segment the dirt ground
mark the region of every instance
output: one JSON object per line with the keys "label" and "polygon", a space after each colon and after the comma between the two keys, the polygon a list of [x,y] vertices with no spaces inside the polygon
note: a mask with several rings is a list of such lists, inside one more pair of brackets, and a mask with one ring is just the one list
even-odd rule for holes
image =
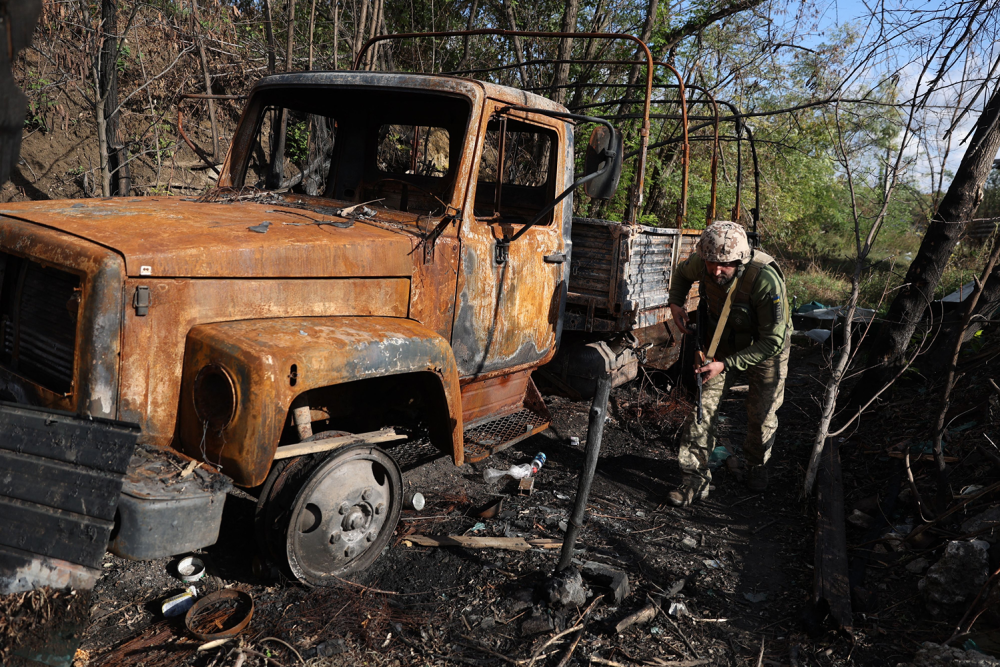
{"label": "dirt ground", "polygon": [[[474,535],[561,539],[573,505],[584,452],[569,439],[585,441],[589,404],[554,396],[545,397],[553,416],[552,428],[480,464],[455,468],[448,458],[437,458],[404,470],[404,483],[427,497],[423,512],[405,511],[392,544],[370,569],[334,588],[314,589],[254,571],[253,497],[241,492],[228,497],[221,540],[201,553],[210,574],[197,585],[201,594],[227,587],[250,593],[256,606],[251,623],[236,641],[203,651],[178,621],[162,619],[161,603],[185,587],[172,575],[177,559],[133,563],[107,554],[76,665],[234,665],[242,653],[243,665],[458,665],[847,665],[892,665],[909,660],[922,642],[947,640],[956,619],[930,618],[918,593],[919,569],[904,567],[920,555],[934,561],[945,536],[956,536],[954,525],[940,523],[941,534],[917,551],[849,526],[850,556],[871,558],[864,587],[872,593],[865,610],[855,609],[853,638],[809,622],[813,581],[815,506],[801,499],[801,484],[815,427],[827,360],[818,348],[796,345],[767,492],[749,494],[738,471],[724,462],[716,469],[710,498],[683,510],[662,503],[677,482],[676,437],[690,407],[669,391],[669,378],[658,371],[614,392],[585,526],[575,552],[575,564],[599,563],[627,574],[630,594],[616,602],[606,579],[583,579],[592,596],[579,608],[550,608],[541,594],[559,559],[559,548],[519,551],[414,546],[411,535]],[[847,512],[887,502],[898,461],[886,453],[930,416],[926,403],[907,399],[890,404],[842,442]],[[541,450],[549,456],[530,496],[518,496],[515,480],[487,486],[483,470],[526,462]],[[723,407],[722,437],[738,457],[746,422],[742,402],[747,387],[738,385]],[[955,473],[955,485],[986,484],[997,475],[989,460],[966,457]],[[651,617],[617,633],[615,624],[652,603]],[[913,521],[911,506],[904,502],[887,518],[890,525]],[[494,519],[479,518],[478,509],[500,499],[503,504]],[[981,422],[960,432],[981,434],[991,427],[987,406]],[[918,485],[926,483],[932,463],[914,463]]]}

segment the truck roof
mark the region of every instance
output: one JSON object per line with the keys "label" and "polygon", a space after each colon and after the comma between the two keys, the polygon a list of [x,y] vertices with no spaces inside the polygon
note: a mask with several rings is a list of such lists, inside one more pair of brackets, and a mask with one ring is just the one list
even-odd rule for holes
{"label": "truck roof", "polygon": [[274,87],[291,87],[366,86],[414,89],[464,95],[473,98],[483,96],[501,100],[512,104],[553,111],[566,112],[566,107],[542,96],[510,87],[458,76],[389,72],[351,71],[313,71],[277,74],[264,77],[254,85],[253,91],[262,90]]}

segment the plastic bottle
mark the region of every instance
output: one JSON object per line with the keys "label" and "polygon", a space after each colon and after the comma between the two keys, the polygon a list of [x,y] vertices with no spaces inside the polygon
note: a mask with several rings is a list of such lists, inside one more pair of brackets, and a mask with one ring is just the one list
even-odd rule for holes
{"label": "plastic bottle", "polygon": [[540,451],[535,457],[531,465],[531,474],[534,475],[542,468],[545,463],[547,459],[546,455]]}
{"label": "plastic bottle", "polygon": [[493,468],[487,468],[483,474],[484,480],[488,483],[493,483],[505,476],[510,476],[517,480],[528,476],[532,474],[532,464],[523,464],[510,467],[508,470],[501,470]]}

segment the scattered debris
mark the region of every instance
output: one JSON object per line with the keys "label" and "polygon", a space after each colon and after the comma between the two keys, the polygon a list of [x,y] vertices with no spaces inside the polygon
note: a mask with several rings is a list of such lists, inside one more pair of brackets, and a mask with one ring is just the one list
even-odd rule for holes
{"label": "scattered debris", "polygon": [[634,625],[643,625],[649,622],[656,617],[658,610],[656,606],[650,603],[633,613],[627,616],[615,625],[616,632],[620,634]]}
{"label": "scattered debris", "polygon": [[924,642],[910,663],[901,663],[896,667],[995,667],[1000,666],[1000,660],[974,650],[965,650],[937,644],[930,642]]}
{"label": "scattered debris", "polygon": [[629,579],[627,573],[604,564],[591,561],[583,562],[581,569],[582,575],[600,585],[608,587],[612,592],[614,604],[620,604],[630,593]]}
{"label": "scattered debris", "polygon": [[529,496],[533,493],[535,477],[529,477],[523,478],[519,481],[518,490],[518,495],[525,496]]}
{"label": "scattered debris", "polygon": [[264,221],[259,224],[248,227],[248,230],[254,232],[263,234],[267,232],[271,224],[271,221]]}
{"label": "scattered debris", "polygon": [[976,535],[981,539],[991,542],[995,540],[994,532],[1000,525],[1000,506],[994,506],[968,519],[961,524],[962,532],[967,535]]}
{"label": "scattered debris", "polygon": [[185,614],[193,605],[198,595],[197,588],[192,585],[182,592],[169,597],[161,604],[161,612],[165,618],[170,618],[179,616]]}

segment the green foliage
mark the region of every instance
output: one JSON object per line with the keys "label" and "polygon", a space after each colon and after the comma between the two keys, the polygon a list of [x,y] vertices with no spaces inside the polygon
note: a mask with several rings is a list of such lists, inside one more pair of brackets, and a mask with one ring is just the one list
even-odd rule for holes
{"label": "green foliage", "polygon": [[307,119],[297,119],[289,118],[286,131],[286,155],[296,164],[302,166],[308,158],[309,128]]}
{"label": "green foliage", "polygon": [[47,78],[39,76],[37,72],[30,70],[27,74],[24,85],[25,92],[28,97],[27,111],[24,124],[27,129],[40,129],[44,131],[49,131],[48,116],[54,109],[56,102],[54,95],[50,93],[52,82]]}

